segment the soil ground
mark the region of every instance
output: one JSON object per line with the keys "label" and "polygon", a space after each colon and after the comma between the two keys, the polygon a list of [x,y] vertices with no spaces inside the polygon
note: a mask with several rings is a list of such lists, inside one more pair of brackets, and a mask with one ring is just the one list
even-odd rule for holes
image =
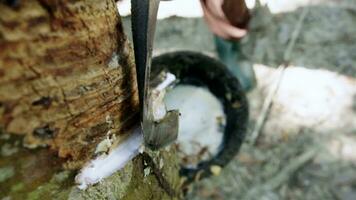
{"label": "soil ground", "polygon": [[[356,199],[356,0],[327,0],[299,1],[276,1],[265,6],[258,6],[254,9],[249,34],[241,41],[242,51],[246,58],[243,62],[253,65],[257,76],[258,86],[248,96],[250,107],[250,129],[246,141],[238,155],[219,175],[194,184],[188,194],[186,199],[266,199],[270,200],[285,199],[330,199],[351,200]],[[212,36],[202,18],[172,17],[158,21],[155,45],[155,54],[178,50],[190,50],[202,52],[212,56],[216,55]],[[283,62],[283,55],[303,12],[307,12],[292,52],[289,67],[286,69],[265,124],[255,145],[248,143],[251,132],[260,113],[263,102],[278,76],[276,68]],[[124,18],[125,26],[128,32],[129,18]]]}

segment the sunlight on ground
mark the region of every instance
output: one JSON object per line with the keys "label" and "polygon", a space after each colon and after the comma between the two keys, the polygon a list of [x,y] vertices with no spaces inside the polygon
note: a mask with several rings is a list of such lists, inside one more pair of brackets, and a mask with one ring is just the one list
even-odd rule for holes
{"label": "sunlight on ground", "polygon": [[349,161],[355,163],[356,163],[356,139],[352,137],[346,136],[340,136],[340,137],[332,139],[325,143],[325,147],[330,153],[333,157],[333,159],[337,158],[337,159]]}
{"label": "sunlight on ground", "polygon": [[[173,1],[161,1],[160,4],[158,13],[157,17],[158,19],[162,19],[167,18],[172,16],[189,17],[202,17],[203,13],[202,9],[201,8],[199,0],[175,0]],[[130,12],[131,7],[130,2],[132,0],[124,0],[117,2],[118,6],[119,12],[121,16],[127,16],[131,14],[131,10]]]}
{"label": "sunlight on ground", "polygon": [[[167,18],[172,16],[189,17],[203,17],[203,12],[201,8],[199,0],[173,0],[171,1],[162,1],[161,0],[157,18],[162,19]],[[310,0],[296,0],[292,1],[280,0],[260,0],[261,5],[266,5],[270,10],[273,14],[277,13],[293,11],[300,7],[310,4]],[[131,3],[130,5],[131,0],[122,0],[117,3],[118,5],[119,12],[121,16],[127,16],[131,14]],[[251,9],[255,7],[256,3],[256,0],[245,0],[247,7]],[[324,0],[319,0],[317,1],[313,1],[314,4],[321,2]]]}
{"label": "sunlight on ground", "polygon": [[[356,114],[351,112],[354,102],[354,97],[356,94],[356,80],[336,73],[321,69],[309,69],[299,66],[290,66],[285,72],[277,94],[274,99],[272,110],[269,118],[265,126],[265,132],[271,134],[281,136],[285,131],[289,134],[298,132],[301,127],[308,127],[316,130],[314,131],[329,133],[335,130],[347,127],[346,131],[352,127],[356,128]],[[262,65],[254,65],[259,85],[260,90],[265,94],[269,91],[272,81],[276,80],[275,69]],[[252,114],[255,118],[259,113],[259,109],[252,109]],[[259,99],[259,97],[252,95],[251,99]]]}

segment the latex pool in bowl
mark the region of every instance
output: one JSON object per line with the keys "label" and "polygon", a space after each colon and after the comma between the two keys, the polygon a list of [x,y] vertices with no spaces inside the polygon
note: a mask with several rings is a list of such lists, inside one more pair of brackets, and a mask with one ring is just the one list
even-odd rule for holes
{"label": "latex pool in bowl", "polygon": [[216,167],[224,167],[237,154],[244,139],[248,120],[248,104],[244,93],[238,81],[228,70],[224,65],[217,60],[205,55],[199,53],[186,51],[181,51],[164,54],[154,58],[152,65],[152,75],[158,74],[163,71],[170,72],[176,76],[177,82],[170,91],[167,91],[165,101],[168,108],[178,108],[181,112],[177,145],[180,150],[181,166],[180,175],[187,177],[188,182],[206,177],[211,175]]}

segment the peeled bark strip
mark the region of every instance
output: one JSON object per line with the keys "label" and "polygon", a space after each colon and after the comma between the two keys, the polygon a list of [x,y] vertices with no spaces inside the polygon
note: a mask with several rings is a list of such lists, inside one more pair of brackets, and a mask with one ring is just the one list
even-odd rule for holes
{"label": "peeled bark strip", "polygon": [[60,157],[68,158],[72,161],[68,168],[77,168],[90,158],[99,142],[106,137],[106,133],[115,134],[123,134],[125,128],[130,128],[137,120],[138,103],[134,65],[130,47],[123,32],[119,15],[114,1],[106,0],[74,1],[31,0],[20,1],[19,5],[12,7],[3,3],[0,4],[0,124],[6,132],[25,136],[25,146],[32,147],[47,145],[57,151]]}

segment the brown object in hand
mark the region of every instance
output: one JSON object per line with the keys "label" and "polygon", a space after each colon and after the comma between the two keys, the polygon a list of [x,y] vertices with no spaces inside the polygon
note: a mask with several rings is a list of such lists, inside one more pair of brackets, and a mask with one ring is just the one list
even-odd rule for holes
{"label": "brown object in hand", "polygon": [[212,32],[217,35],[223,38],[232,40],[236,40],[241,38],[246,35],[247,31],[246,29],[250,18],[249,12],[244,0],[201,0],[202,7],[204,12],[204,16],[207,23]]}
{"label": "brown object in hand", "polygon": [[223,4],[222,5],[222,9],[226,17],[233,26],[240,28],[247,28],[247,27],[250,17],[249,11],[246,5],[245,0],[224,0]]}

